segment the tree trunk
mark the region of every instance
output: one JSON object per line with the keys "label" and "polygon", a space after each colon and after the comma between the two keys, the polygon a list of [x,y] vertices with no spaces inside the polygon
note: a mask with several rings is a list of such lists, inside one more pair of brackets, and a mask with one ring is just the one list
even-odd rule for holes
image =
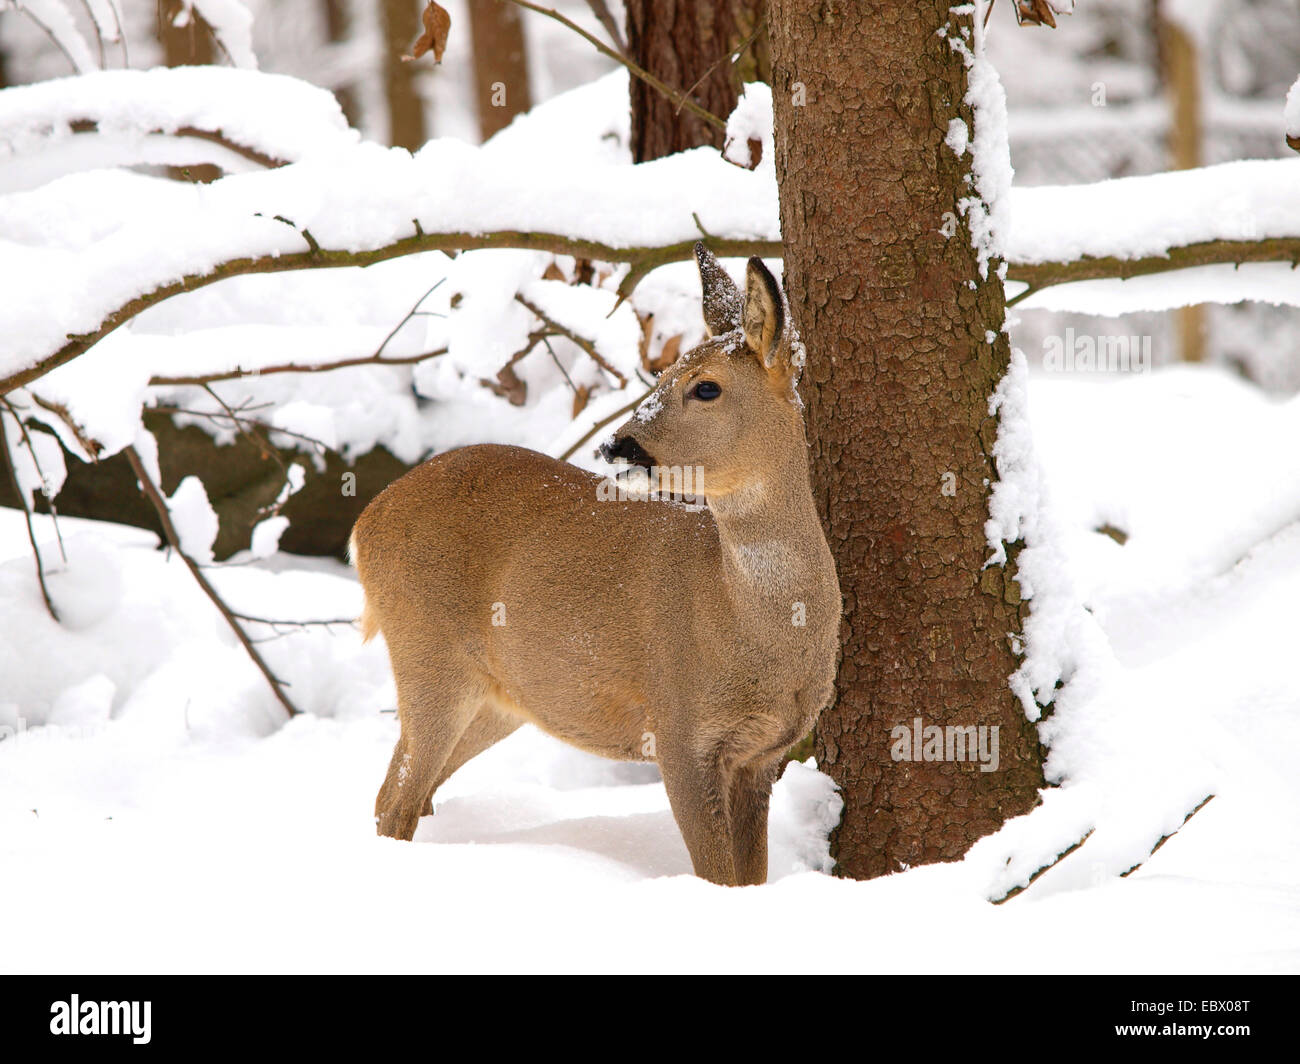
{"label": "tree trunk", "polygon": [[[809,354],[805,380],[814,485],[844,592],[846,617],[836,702],[821,717],[814,740],[819,765],[840,785],[846,808],[831,843],[839,874],[863,879],[919,864],[960,858],[975,840],[1035,806],[1043,779],[1039,738],[1007,684],[1017,664],[1008,633],[1021,631],[1019,589],[1012,566],[983,568],[990,551],[985,536],[997,419],[989,414],[989,397],[1009,365],[1003,286],[992,267],[982,280],[965,221],[946,239],[939,229],[967,195],[971,153],[959,157],[943,142],[952,118],[973,127],[965,66],[938,31],[947,23],[971,28],[970,15],[950,16],[950,0],[771,0],[771,23],[777,164],[788,295]],[[991,772],[970,761],[895,759],[901,727],[911,737],[917,718],[926,727],[996,726],[1000,764]]]}
{"label": "tree trunk", "polygon": [[[186,25],[177,26],[174,21],[183,8],[182,0],[160,0],[157,6],[157,33],[163,48],[165,66],[211,65],[215,57],[211,30],[196,10],[191,10]],[[212,164],[196,164],[188,167],[166,167],[167,171],[173,179],[205,183],[211,183],[222,176],[221,168]]]}
{"label": "tree trunk", "polygon": [[[1188,169],[1202,166],[1202,129],[1200,59],[1196,42],[1181,25],[1164,17],[1161,0],[1155,0],[1155,20],[1159,71],[1170,108],[1168,144],[1172,169]],[[1190,362],[1202,362],[1205,355],[1205,309],[1203,305],[1192,305],[1175,310],[1181,359]]]}
{"label": "tree trunk", "polygon": [[163,48],[165,66],[172,67],[187,65],[204,65],[213,63],[214,55],[211,32],[197,11],[191,10],[187,25],[175,26],[175,19],[184,6],[180,0],[160,0],[157,6],[158,35]]}
{"label": "tree trunk", "polygon": [[520,8],[500,0],[469,0],[469,10],[474,62],[475,90],[481,137],[485,140],[509,124],[515,116],[530,109],[532,105],[525,38]]}
{"label": "tree trunk", "polygon": [[416,62],[402,62],[402,55],[409,55],[421,28],[420,16],[412,0],[382,0],[380,8],[384,45],[382,58],[386,99],[389,113],[389,144],[413,151],[418,150],[426,141],[425,113],[424,102],[416,89],[415,76],[419,68]]}
{"label": "tree trunk", "polygon": [[[700,106],[724,120],[736,105],[742,76],[751,81],[767,72],[766,34],[762,34],[735,65],[728,56],[763,21],[765,0],[626,0],[627,49],[633,61],[671,87],[690,95]],[[723,147],[723,131],[679,108],[668,98],[635,77],[630,79],[633,161],[642,162],[699,146]]]}
{"label": "tree trunk", "polygon": [[[327,40],[332,44],[342,44],[350,39],[352,32],[351,17],[347,0],[323,0]],[[350,126],[360,128],[360,110],[355,89],[352,85],[341,85],[334,89],[334,93]]]}

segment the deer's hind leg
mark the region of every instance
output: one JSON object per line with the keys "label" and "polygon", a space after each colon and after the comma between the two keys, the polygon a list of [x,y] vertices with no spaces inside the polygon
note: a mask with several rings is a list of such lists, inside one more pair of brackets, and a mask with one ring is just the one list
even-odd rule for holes
{"label": "deer's hind leg", "polygon": [[438,788],[461,767],[473,758],[514,732],[524,723],[523,719],[495,709],[490,701],[481,706],[461,736],[437,777],[430,793],[430,805]]}
{"label": "deer's hind leg", "polygon": [[469,663],[423,663],[416,669],[404,670],[394,661],[401,732],[385,778],[376,798],[375,815],[378,834],[408,841],[413,837],[420,816],[429,811],[433,790],[445,777],[444,771],[483,703],[489,684]]}
{"label": "deer's hind leg", "polygon": [[731,777],[728,798],[728,817],[732,833],[733,861],[738,885],[753,885],[766,883],[768,868],[768,815],[772,790],[780,763],[779,757],[760,759],[738,767]]}

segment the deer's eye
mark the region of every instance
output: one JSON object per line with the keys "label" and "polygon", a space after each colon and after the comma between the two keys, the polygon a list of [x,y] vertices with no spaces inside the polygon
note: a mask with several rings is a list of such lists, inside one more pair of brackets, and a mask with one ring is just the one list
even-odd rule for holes
{"label": "deer's eye", "polygon": [[717,383],[709,380],[704,380],[696,384],[691,393],[696,398],[705,401],[710,401],[718,398],[721,394],[722,389]]}

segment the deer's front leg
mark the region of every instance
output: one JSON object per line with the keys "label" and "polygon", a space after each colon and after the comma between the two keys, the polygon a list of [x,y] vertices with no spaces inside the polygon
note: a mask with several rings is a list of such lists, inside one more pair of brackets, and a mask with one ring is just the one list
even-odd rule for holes
{"label": "deer's front leg", "polygon": [[726,814],[727,782],[719,758],[692,749],[688,744],[670,744],[670,749],[661,751],[658,760],[673,813],[689,852],[697,876],[722,885],[737,885],[731,836]]}
{"label": "deer's front leg", "polygon": [[733,851],[733,864],[738,885],[762,884],[766,882],[768,866],[768,817],[771,793],[780,758],[757,761],[738,767],[732,776],[728,797],[728,809]]}

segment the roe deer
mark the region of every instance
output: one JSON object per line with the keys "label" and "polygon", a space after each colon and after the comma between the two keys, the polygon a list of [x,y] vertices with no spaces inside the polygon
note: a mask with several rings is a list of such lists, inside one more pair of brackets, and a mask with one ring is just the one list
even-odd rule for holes
{"label": "roe deer", "polygon": [[704,509],[665,499],[610,499],[609,480],[527,449],[492,444],[441,453],[396,481],[371,502],[356,523],[349,546],[365,592],[362,631],[385,636],[396,684],[401,734],[375,805],[378,833],[410,841],[438,786],[464,763],[527,722],[586,751],[616,759],[657,761],[696,874],[719,884],[759,884],[767,879],[767,806],[783,753],[807,732],[832,695],[842,605],[837,576],[810,491],[803,421],[795,386],[803,359],[777,283],[758,258],[749,260],[744,296],[709,251],[696,245],[709,337],[664,372],[651,395],[600,449],[605,458],[647,467],[702,470]]}

